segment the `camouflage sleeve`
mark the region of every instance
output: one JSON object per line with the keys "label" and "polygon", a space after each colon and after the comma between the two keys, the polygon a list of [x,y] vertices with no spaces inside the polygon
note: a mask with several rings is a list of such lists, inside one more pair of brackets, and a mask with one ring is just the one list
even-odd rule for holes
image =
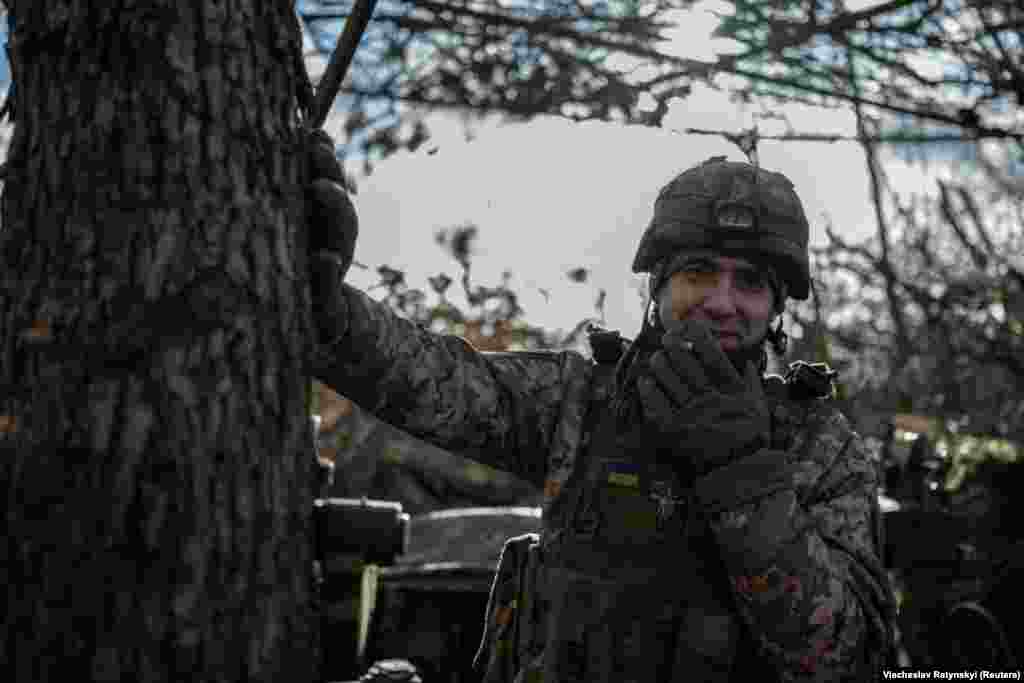
{"label": "camouflage sleeve", "polygon": [[543,486],[549,465],[547,458],[553,440],[561,438],[558,426],[567,405],[580,401],[579,392],[589,367],[581,355],[571,352],[480,353],[461,337],[436,334],[400,316],[351,286],[343,285],[344,299],[348,309],[348,332],[340,339],[321,348],[313,367],[315,376],[380,419],[441,448],[515,474],[538,486]]}
{"label": "camouflage sleeve", "polygon": [[895,605],[875,543],[873,507],[877,506],[875,469],[864,444],[837,410],[813,417],[790,452],[763,450],[710,473],[697,484],[697,496],[711,512],[712,527],[720,545],[738,606],[766,658],[775,664],[783,681],[875,681],[891,642],[890,626]]}

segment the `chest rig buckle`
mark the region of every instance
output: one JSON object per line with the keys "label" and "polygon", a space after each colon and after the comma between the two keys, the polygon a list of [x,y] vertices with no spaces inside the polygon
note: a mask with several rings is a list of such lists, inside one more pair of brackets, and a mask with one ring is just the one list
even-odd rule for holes
{"label": "chest rig buckle", "polygon": [[672,517],[674,515],[677,505],[683,505],[685,510],[689,501],[685,496],[676,498],[673,494],[673,487],[671,481],[656,481],[651,484],[649,498],[657,504],[657,517],[659,528],[663,528]]}

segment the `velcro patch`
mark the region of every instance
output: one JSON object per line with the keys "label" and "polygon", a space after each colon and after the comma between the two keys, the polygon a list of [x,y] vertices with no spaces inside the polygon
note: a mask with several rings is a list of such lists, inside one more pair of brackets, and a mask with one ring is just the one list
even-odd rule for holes
{"label": "velcro patch", "polygon": [[609,462],[607,465],[607,475],[606,479],[608,483],[618,486],[634,488],[638,487],[640,484],[639,468],[635,464],[627,462]]}

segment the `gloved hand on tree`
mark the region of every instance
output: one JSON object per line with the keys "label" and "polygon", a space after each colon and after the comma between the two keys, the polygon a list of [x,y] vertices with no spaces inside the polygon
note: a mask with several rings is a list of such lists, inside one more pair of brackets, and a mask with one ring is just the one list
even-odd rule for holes
{"label": "gloved hand on tree", "polygon": [[323,130],[315,130],[310,135],[306,150],[310,172],[310,181],[305,194],[313,311],[322,341],[329,342],[343,335],[347,324],[346,306],[341,291],[341,285],[352,263],[358,231],[358,217],[346,190],[343,171],[335,155],[334,141]]}

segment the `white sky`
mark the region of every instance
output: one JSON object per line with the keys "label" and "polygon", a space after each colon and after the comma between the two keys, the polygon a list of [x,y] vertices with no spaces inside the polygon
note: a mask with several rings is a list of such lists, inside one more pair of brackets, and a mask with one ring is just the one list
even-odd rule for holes
{"label": "white sky", "polygon": [[[503,270],[510,270],[528,323],[567,331],[583,318],[594,315],[593,303],[599,288],[607,289],[606,324],[630,337],[638,332],[643,311],[630,267],[638,240],[649,219],[658,189],[677,173],[716,154],[742,161],[740,149],[720,137],[679,134],[686,127],[739,131],[753,125],[755,110],[730,101],[727,94],[699,86],[687,99],[675,103],[660,129],[605,123],[577,124],[556,118],[504,125],[494,119],[477,125],[472,143],[466,141],[461,122],[440,114],[428,119],[434,137],[416,153],[401,153],[378,163],[372,176],[359,178],[356,204],[362,226],[355,257],[371,271],[352,270],[349,282],[364,288],[376,281],[375,267],[383,263],[404,270],[411,286],[427,289],[426,278],[443,271],[457,277],[458,267],[433,240],[436,230],[471,221],[481,227],[472,267],[477,284],[496,285]],[[856,143],[765,142],[760,147],[760,165],[783,173],[792,180],[806,207],[813,244],[824,241],[823,219],[827,215],[840,233],[849,237],[871,235],[874,223],[863,154]],[[724,43],[713,44],[708,37],[716,21],[700,8],[680,23],[671,47],[679,55],[707,59]],[[853,134],[853,114],[793,105],[784,110],[795,130]],[[897,182],[919,184],[924,178],[918,170],[900,166],[887,169]],[[579,265],[592,271],[587,284],[572,284],[564,274]],[[783,132],[779,121],[761,121],[762,133]],[[327,130],[341,140],[341,119],[328,121]],[[537,288],[551,291],[547,302]]]}

